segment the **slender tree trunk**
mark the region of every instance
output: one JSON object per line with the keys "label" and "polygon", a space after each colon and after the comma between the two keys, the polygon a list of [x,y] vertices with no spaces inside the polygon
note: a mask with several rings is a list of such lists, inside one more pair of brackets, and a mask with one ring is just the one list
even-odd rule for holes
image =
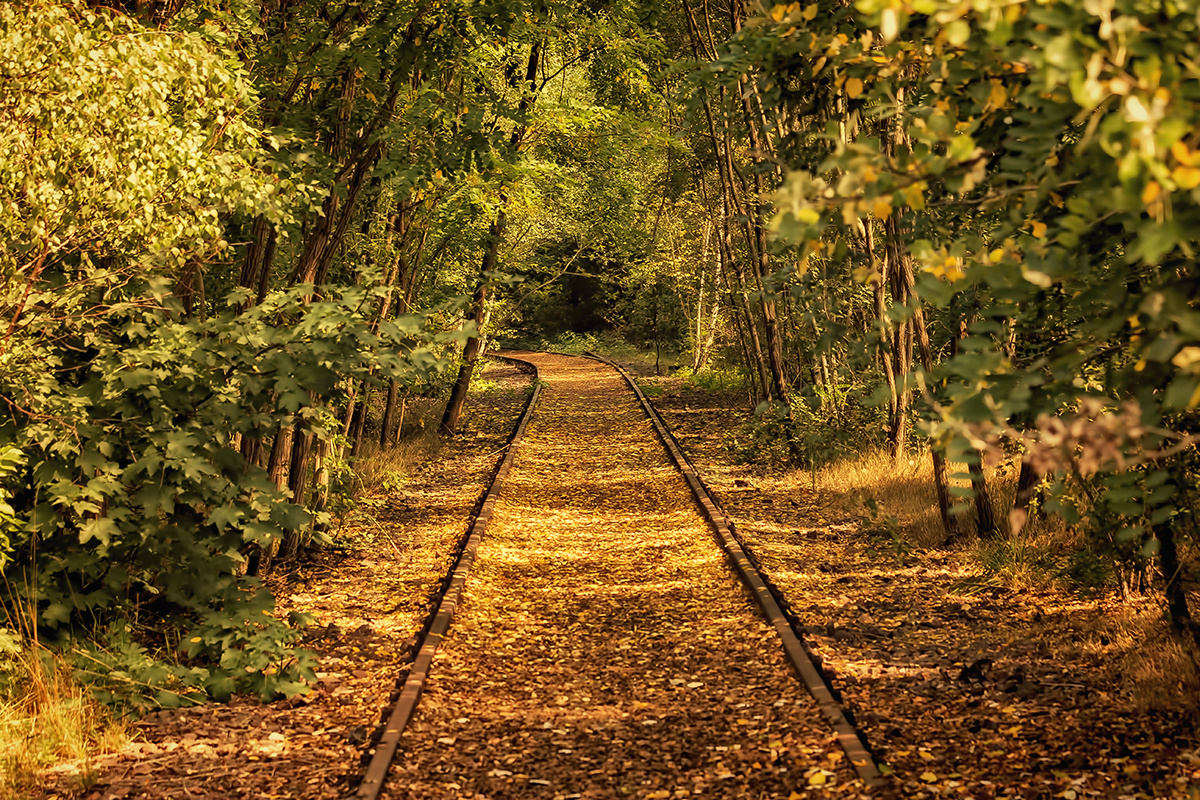
{"label": "slender tree trunk", "polygon": [[[975,448],[967,447],[966,458],[972,489],[972,497],[976,512],[977,534],[985,539],[995,539],[1001,532],[996,522],[988,488],[983,463],[983,454]],[[951,354],[952,358],[958,354],[960,344],[968,335],[970,322],[967,315],[962,315],[959,320],[957,336],[953,340]]]}
{"label": "slender tree trunk", "polygon": [[[310,431],[300,431],[293,434],[293,444],[288,479],[288,486],[292,493],[292,502],[303,507],[306,507],[308,484],[309,462],[314,434]],[[293,558],[298,555],[303,546],[304,531],[300,529],[287,531],[280,554],[285,558]]]}
{"label": "slender tree trunk", "polygon": [[1029,509],[1033,496],[1042,476],[1030,460],[1026,459],[1022,461],[1018,477],[1016,494],[1013,506],[1009,513],[1010,531],[1013,536],[1019,535],[1027,520]]}
{"label": "slender tree trunk", "polygon": [[[904,457],[908,438],[908,413],[911,397],[908,382],[912,364],[912,320],[905,319],[893,326],[891,347],[893,362],[890,372],[896,385],[894,391],[894,411],[889,424],[888,439],[893,461],[899,464]],[[902,263],[905,257],[902,251],[894,213],[884,223],[884,258],[883,273],[888,278],[894,306],[903,308],[908,306],[910,297],[910,286],[905,277]]]}
{"label": "slender tree trunk", "polygon": [[373,391],[373,386],[367,384],[361,392],[361,399],[357,406],[350,431],[351,447],[350,458],[356,458],[361,454],[366,420],[369,410],[369,405]]}
{"label": "slender tree trunk", "polygon": [[[267,468],[270,478],[275,486],[280,489],[284,487],[286,480],[284,453],[291,453],[292,426],[277,426],[268,460]],[[255,546],[248,556],[247,574],[258,577],[265,577],[269,572],[272,560],[277,544],[273,543],[266,548]]]}
{"label": "slender tree trunk", "polygon": [[1000,529],[996,522],[984,471],[982,454],[976,448],[971,448],[967,454],[967,463],[970,476],[974,506],[976,511],[977,531],[979,536],[989,539],[994,539],[999,535]]}
{"label": "slender tree trunk", "polygon": [[[239,286],[256,289],[265,283],[269,283],[270,261],[273,260],[275,243],[275,231],[264,217],[260,216],[255,218],[251,228],[251,239],[238,281]],[[241,308],[244,312],[251,303],[248,299]]]}
{"label": "slender tree trunk", "polygon": [[463,362],[459,371],[439,427],[440,432],[444,435],[453,436],[457,431],[461,415],[469,390],[471,378],[479,356],[481,339],[478,330],[482,323],[487,295],[487,280],[482,273],[491,271],[492,267],[486,266],[490,261],[493,265],[498,255],[499,245],[505,223],[504,214],[502,210],[492,227],[491,236],[484,259],[485,266],[481,273],[473,300],[471,311],[468,321],[475,321],[477,328],[476,334],[469,337],[465,345],[462,356]]}
{"label": "slender tree trunk", "polygon": [[347,405],[342,420],[342,429],[341,433],[343,438],[348,439],[357,405],[358,393],[361,382],[350,380],[347,392]]}
{"label": "slender tree trunk", "polygon": [[[935,443],[931,442],[930,448],[933,467],[935,488],[941,521],[948,541],[958,537],[957,527],[950,513],[950,505],[947,469],[944,457]],[[919,349],[921,354],[922,364],[926,374],[932,374],[932,358],[928,335],[923,318],[923,311],[918,308],[914,313],[912,322],[917,335]]]}
{"label": "slender tree trunk", "polygon": [[[893,266],[903,288],[903,302],[910,305],[910,329],[915,335],[923,369],[927,376],[931,376],[933,371],[933,357],[922,305],[920,299],[913,296],[915,277],[911,261],[899,248],[898,231],[894,224],[890,231],[888,246],[894,257]],[[947,469],[944,457],[935,444],[931,442],[931,454],[933,466],[935,488],[940,516],[947,540],[955,539],[958,535],[957,527],[950,513]],[[893,222],[896,215],[892,215],[887,221]]]}
{"label": "slender tree trunk", "polygon": [[274,438],[268,464],[268,470],[271,480],[278,489],[283,489],[286,485],[286,473],[287,458],[291,452],[292,435],[293,431],[292,426],[282,426],[277,432]]}
{"label": "slender tree trunk", "polygon": [[270,288],[271,268],[274,262],[278,244],[277,232],[272,228],[267,241],[266,252],[263,258],[263,265],[258,275],[258,283],[256,297],[256,304],[262,304]]}
{"label": "slender tree trunk", "polygon": [[263,447],[261,438],[252,436],[242,436],[239,449],[243,458],[246,472],[253,467],[259,466],[263,455]]}
{"label": "slender tree trunk", "polygon": [[[473,299],[470,319],[476,322],[476,333],[466,341],[462,363],[438,430],[444,435],[455,435],[469,389],[471,377],[481,350],[482,328],[486,312],[485,308],[488,291],[488,275],[497,268],[499,252],[507,224],[506,206],[507,197],[502,194],[496,217],[490,228]],[[532,108],[535,98],[536,81],[541,52],[541,42],[531,47],[525,78],[526,93],[519,106],[519,111],[526,112]],[[512,153],[517,153],[526,131],[524,125],[518,125],[510,137],[509,144]]]}
{"label": "slender tree trunk", "polygon": [[888,271],[890,257],[877,258],[875,253],[874,226],[872,220],[866,220],[863,229],[864,242],[871,262],[874,266],[872,279],[875,316],[879,330],[878,356],[888,390],[888,415],[887,438],[893,462],[898,462],[902,449],[899,445],[902,440],[898,438],[901,409],[895,370],[896,355],[893,351],[892,326],[887,313],[885,289],[890,283]]}
{"label": "slender tree trunk", "polygon": [[758,362],[752,349],[747,329],[753,325],[753,321],[750,317],[748,303],[739,306],[738,300],[742,299],[740,293],[735,291],[726,266],[725,243],[721,241],[717,252],[719,276],[729,299],[733,322],[743,356],[743,362],[746,366],[748,379],[747,383],[750,388],[750,406],[755,406],[765,395],[765,375],[756,371],[755,366]]}
{"label": "slender tree trunk", "polygon": [[[331,491],[332,473],[329,466],[330,456],[330,442],[326,439],[322,439],[314,450],[313,462],[314,466],[314,488],[311,512],[315,515],[324,511],[328,504]],[[314,519],[314,526],[318,524]]]}
{"label": "slender tree trunk", "polygon": [[[756,393],[756,399],[772,399],[776,386],[760,337],[757,321],[750,305],[748,283],[740,260],[735,259],[729,221],[737,216],[745,219],[746,237],[751,260],[755,260],[754,241],[748,214],[741,212],[740,200],[736,192],[736,172],[733,166],[731,145],[728,136],[718,136],[710,100],[706,89],[702,89],[702,104],[711,141],[718,161],[718,173],[722,186],[723,214],[721,245],[724,258],[737,280],[737,291],[742,307],[753,358],[747,362],[756,378],[761,391]],[[699,60],[702,39],[694,13],[688,1],[683,2],[694,53]],[[705,7],[705,23],[709,25]],[[710,57],[715,57],[715,53],[709,53]]]}
{"label": "slender tree trunk", "polygon": [[392,379],[389,383],[387,396],[380,434],[380,448],[386,448],[397,439],[392,435],[392,431],[398,396],[398,383]]}
{"label": "slender tree trunk", "polygon": [[1183,579],[1184,570],[1179,558],[1174,529],[1170,524],[1162,524],[1154,527],[1154,533],[1159,542],[1159,558],[1164,581],[1164,588],[1172,629],[1179,635],[1190,634],[1198,648],[1200,648],[1200,626],[1196,625],[1191,615]]}
{"label": "slender tree trunk", "polygon": [[[789,405],[789,389],[784,357],[784,345],[778,322],[776,303],[773,293],[768,290],[767,280],[771,272],[770,256],[767,244],[766,217],[769,207],[766,201],[767,188],[764,184],[761,167],[769,164],[768,156],[770,148],[753,110],[748,78],[743,75],[739,80],[743,117],[756,165],[752,177],[754,189],[754,207],[746,222],[749,236],[753,236],[755,257],[753,263],[756,282],[761,299],[760,303],[766,336],[768,362],[774,390],[781,402]],[[740,3],[735,0],[730,4],[731,23],[735,34],[741,27],[743,10]],[[776,169],[770,165],[772,175]]]}

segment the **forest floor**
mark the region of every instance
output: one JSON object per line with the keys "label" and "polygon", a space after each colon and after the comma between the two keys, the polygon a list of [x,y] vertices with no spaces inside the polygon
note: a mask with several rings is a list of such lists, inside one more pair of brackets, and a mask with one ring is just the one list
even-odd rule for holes
{"label": "forest floor", "polygon": [[774,632],[754,610],[632,393],[613,369],[579,358],[530,354],[546,384],[478,552],[464,604],[436,660],[416,717],[401,739],[401,753],[384,796],[398,800],[546,798],[769,798],[808,797],[810,785],[822,785],[821,796],[858,796],[859,790],[837,740],[802,685],[791,676]]}
{"label": "forest floor", "polygon": [[[802,686],[790,676],[773,635],[755,615],[632,398],[612,372],[593,362],[541,355],[546,389],[479,553],[464,605],[447,639],[389,785],[392,798],[796,798],[857,796],[859,788]],[[1017,593],[981,583],[963,555],[951,551],[886,552],[859,519],[791,474],[737,462],[725,437],[745,420],[739,399],[663,378],[655,402],[791,607],[807,640],[881,764],[895,774],[879,797],[1143,798],[1200,796],[1200,757],[1195,720],[1184,713],[1139,708],[1118,670],[1134,669],[1129,653],[1162,643],[1133,640],[1120,623],[1130,612],[1108,596],[1082,598],[1057,592]],[[438,583],[519,414],[528,377],[494,364],[485,375],[489,389],[471,398],[464,431],[421,465],[362,497],[335,549],[278,578],[279,613],[300,609],[318,616],[307,642],[321,657],[320,682],[309,695],[269,705],[247,700],[155,714],[135,724],[133,742],[122,752],[50,775],[45,798],[344,798],[358,775],[362,751],[405,668]]]}
{"label": "forest floor", "polygon": [[131,725],[132,742],[122,751],[84,764],[66,764],[48,776],[43,798],[179,800],[226,800],[258,798],[345,798],[357,778],[365,745],[410,661],[417,638],[477,503],[481,499],[522,411],[532,376],[503,363],[492,363],[483,375],[485,390],[471,393],[458,434],[414,465],[401,465],[362,495],[336,535],[334,548],[311,554],[306,562],[275,573],[271,580],[279,617],[301,610],[317,617],[303,644],[319,656],[318,682],[311,693],[286,701],[266,703],[238,696],[232,702],[156,712]]}
{"label": "forest floor", "polygon": [[[909,550],[827,493],[814,490],[807,472],[773,469],[740,461],[733,435],[748,419],[744,396],[707,391],[680,379],[644,377],[654,402],[775,585],[786,595],[807,642],[880,764],[894,772],[894,789],[900,797],[1129,798],[1200,798],[1200,698],[1186,696],[1169,674],[1148,674],[1173,665],[1159,607],[1155,601],[1128,602],[1108,591],[1084,596],[1065,590],[1013,590],[986,579],[964,550]],[[1146,686],[1157,688],[1158,697],[1147,697]]]}

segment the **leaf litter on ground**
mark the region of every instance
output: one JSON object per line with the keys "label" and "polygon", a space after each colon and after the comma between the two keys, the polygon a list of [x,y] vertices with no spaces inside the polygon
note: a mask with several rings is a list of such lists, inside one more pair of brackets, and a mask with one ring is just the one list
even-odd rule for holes
{"label": "leaf litter on ground", "polygon": [[[268,703],[237,696],[230,703],[156,712],[135,723],[135,740],[123,751],[92,764],[69,765],[46,776],[45,798],[228,800],[232,798],[345,798],[356,779],[362,751],[408,662],[440,581],[450,567],[456,547],[521,414],[530,377],[511,365],[491,364],[487,368],[488,390],[471,395],[462,421],[463,434],[442,444],[437,454],[362,497],[335,537],[337,548],[308,554],[302,564],[282,566],[270,579],[281,618],[294,610],[314,615],[317,622],[306,631],[305,645],[320,655],[316,684],[311,692],[288,701]],[[87,788],[79,788],[81,767]]]}
{"label": "leaf litter on ground", "polygon": [[1194,700],[1179,697],[1180,708],[1140,709],[1119,672],[1129,669],[1137,649],[1163,647],[1163,640],[1132,641],[1120,630],[1125,620],[1161,616],[1153,602],[1128,603],[1108,592],[1085,598],[1060,590],[1015,591],[982,580],[964,552],[929,550],[898,558],[879,549],[864,521],[812,487],[808,475],[738,460],[726,437],[749,419],[738,395],[705,391],[676,378],[642,379],[659,390],[653,400],[774,584],[784,593],[807,642],[884,769],[892,773],[892,790],[901,798],[1200,798],[1200,738]]}
{"label": "leaf litter on ground", "polygon": [[862,791],[834,736],[803,687],[790,673],[777,638],[750,604],[636,401],[615,371],[594,362],[561,356],[533,355],[546,386],[477,556],[465,601],[437,658],[416,718],[404,735],[386,798],[448,798],[744,798],[857,797]]}

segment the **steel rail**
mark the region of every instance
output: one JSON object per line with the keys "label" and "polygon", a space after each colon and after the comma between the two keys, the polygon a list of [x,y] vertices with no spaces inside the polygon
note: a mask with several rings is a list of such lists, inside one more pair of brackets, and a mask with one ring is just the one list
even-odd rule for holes
{"label": "steel rail", "polygon": [[850,722],[827,681],[808,655],[799,635],[781,608],[780,602],[752,561],[731,520],[722,509],[658,412],[626,370],[608,358],[589,352],[584,355],[614,368],[634,391],[668,453],[685,478],[700,508],[712,527],[731,564],[756,601],[768,622],[775,628],[787,657],[835,733],[839,742],[860,780],[869,787],[881,787],[885,782],[861,736]]}
{"label": "steel rail", "polygon": [[506,453],[484,498],[481,508],[467,531],[465,541],[437,610],[425,634],[390,715],[376,743],[362,781],[352,797],[358,800],[378,800],[382,792],[403,732],[413,715],[427,682],[434,658],[460,604],[469,572],[474,562],[477,549],[494,511],[500,489],[512,466],[517,446],[522,438],[541,391],[540,377],[536,365],[521,359],[490,354],[494,358],[530,366],[534,369],[533,389],[522,415],[509,440]]}

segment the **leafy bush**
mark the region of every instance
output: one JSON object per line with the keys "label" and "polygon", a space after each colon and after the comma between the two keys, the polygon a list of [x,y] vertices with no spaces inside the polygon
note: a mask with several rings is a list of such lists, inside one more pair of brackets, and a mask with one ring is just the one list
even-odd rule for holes
{"label": "leafy bush", "polygon": [[63,632],[115,620],[122,611],[148,613],[176,629],[185,657],[214,668],[162,677],[195,681],[218,698],[243,687],[265,696],[296,692],[311,674],[309,661],[287,649],[296,634],[270,615],[272,600],[255,579],[241,574],[248,546],[269,549],[286,534],[302,530],[315,520],[239,450],[240,440],[272,441],[282,424],[329,438],[333,419],[326,407],[343,375],[405,377],[433,369],[439,362],[423,344],[422,319],[413,316],[386,322],[374,332],[358,311],[372,301],[371,289],[328,290],[327,300],[309,302],[307,285],[271,295],[261,304],[239,312],[244,294],[231,295],[225,312],[206,321],[185,317],[160,280],[128,285],[122,293],[130,299],[53,320],[43,297],[36,297],[28,313],[54,327],[56,338],[24,336],[13,340],[8,370],[0,374],[0,391],[27,401],[0,422],[0,446],[17,447],[31,457],[12,500],[17,514],[29,522],[15,536],[8,581],[46,629]]}
{"label": "leafy bush", "polygon": [[[402,381],[429,374],[440,362],[422,316],[372,322],[383,296],[372,288],[297,285],[261,300],[244,288],[215,301],[204,296],[204,273],[237,257],[225,234],[246,219],[264,220],[282,240],[320,195],[273,155],[271,133],[260,127],[255,84],[238,61],[199,31],[147,29],[128,16],[71,2],[0,3],[0,314],[7,327],[0,336],[0,554],[7,605],[27,610],[37,640],[73,646],[81,673],[99,681],[107,698],[177,703],[201,693],[221,698],[243,688],[267,698],[299,691],[312,676],[312,659],[294,648],[296,629],[272,616],[273,598],[245,571],[246,553],[310,531],[316,520],[260,466],[258,454],[289,430],[327,440],[334,434],[334,408],[347,378]],[[153,651],[134,619],[156,625]],[[364,273],[356,277],[373,287],[381,276]],[[81,644],[88,634],[104,644]]]}
{"label": "leafy bush", "polygon": [[863,452],[877,444],[877,432],[882,429],[877,420],[880,410],[858,404],[849,393],[834,398],[818,387],[818,391],[810,396],[797,396],[790,407],[780,403],[761,403],[755,411],[755,418],[750,424],[750,444],[743,449],[744,458],[801,466],[814,471],[840,458]]}
{"label": "leafy bush", "polygon": [[699,372],[694,372],[689,368],[683,368],[677,374],[699,388],[712,392],[729,393],[746,391],[748,381],[745,373],[741,368],[730,366],[712,366]]}

